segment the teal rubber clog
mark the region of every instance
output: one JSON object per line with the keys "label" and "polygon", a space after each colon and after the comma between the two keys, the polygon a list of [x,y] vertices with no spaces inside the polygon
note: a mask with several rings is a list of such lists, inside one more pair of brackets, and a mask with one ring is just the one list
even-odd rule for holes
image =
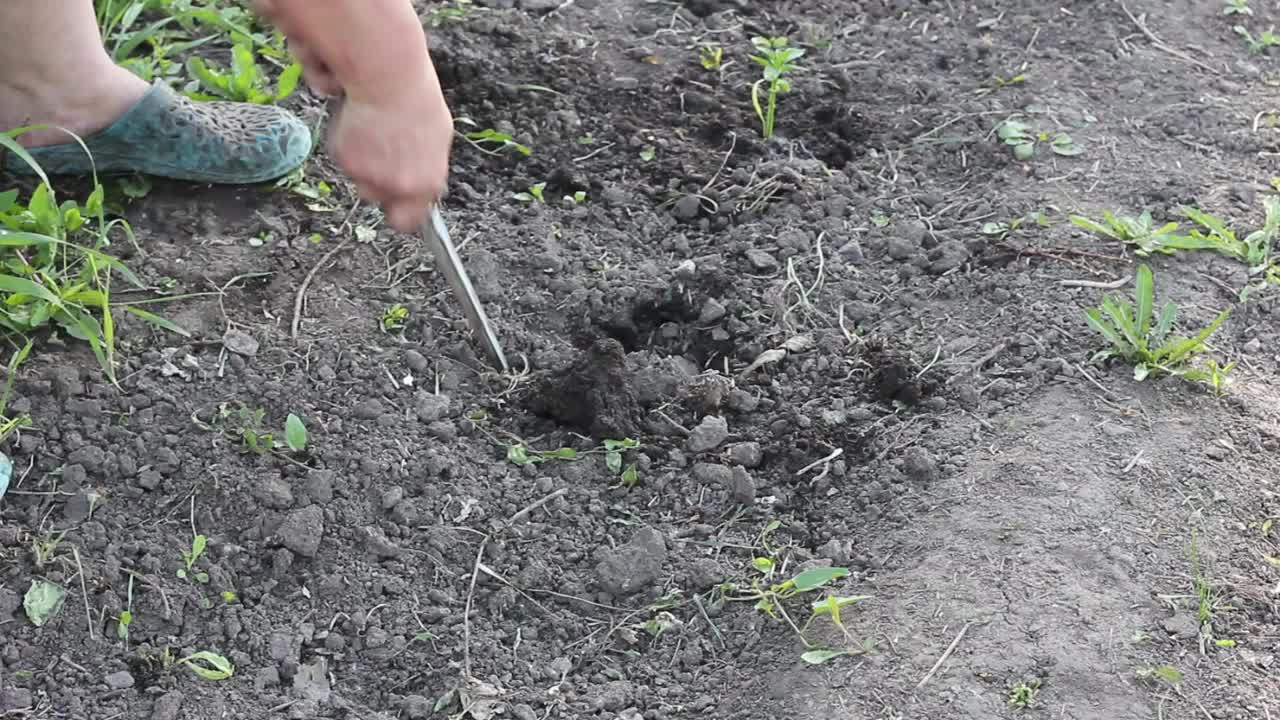
{"label": "teal rubber clog", "polygon": [[[99,175],[144,174],[168,179],[215,184],[253,184],[280,178],[301,166],[313,149],[311,131],[300,119],[281,107],[221,101],[195,102],[157,81],[140,100],[112,125],[83,139],[92,157],[76,142],[27,149],[48,175],[90,175],[95,169]],[[0,170],[28,177],[35,173],[22,159],[8,154],[0,158]]]}

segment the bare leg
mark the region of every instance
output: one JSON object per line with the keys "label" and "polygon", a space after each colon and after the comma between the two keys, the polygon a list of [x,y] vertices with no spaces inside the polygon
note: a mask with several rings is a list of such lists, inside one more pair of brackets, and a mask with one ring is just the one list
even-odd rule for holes
{"label": "bare leg", "polygon": [[[57,125],[83,136],[103,129],[122,115],[147,92],[148,83],[114,63],[103,47],[92,0],[0,0],[0,132],[31,124]],[[71,138],[57,129],[26,133],[18,139],[23,145],[36,146],[70,142]]]}

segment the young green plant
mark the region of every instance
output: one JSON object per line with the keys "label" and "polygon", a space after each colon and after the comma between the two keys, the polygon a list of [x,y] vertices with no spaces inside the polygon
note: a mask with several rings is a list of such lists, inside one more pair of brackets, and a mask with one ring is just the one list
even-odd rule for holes
{"label": "young green plant", "polygon": [[1085,310],[1086,323],[1112,345],[1094,355],[1094,360],[1121,358],[1133,366],[1135,380],[1141,381],[1149,377],[1170,375],[1196,381],[1205,381],[1205,371],[1190,366],[1190,361],[1205,349],[1206,342],[1227,317],[1229,310],[1225,310],[1207,327],[1190,338],[1171,335],[1178,308],[1173,301],[1166,302],[1157,317],[1155,310],[1153,275],[1149,267],[1144,264],[1137,269],[1134,302],[1109,296],[1104,297],[1101,306]]}
{"label": "young green plant", "polygon": [[147,287],[129,268],[103,250],[111,245],[112,232],[120,230],[127,239],[136,244],[131,228],[123,219],[106,220],[105,189],[94,177],[93,188],[83,205],[71,199],[59,201],[46,173],[14,138],[37,127],[27,127],[0,134],[0,149],[10,152],[34,170],[40,182],[23,204],[17,190],[0,191],[0,329],[23,337],[51,326],[78,340],[87,342],[108,380],[115,384],[115,306],[162,328],[189,338],[189,332],[133,304],[122,304],[111,300],[112,279],[118,275],[139,291]]}
{"label": "young green plant", "polygon": [[[762,124],[762,134],[765,139],[773,138],[775,127],[778,95],[790,92],[792,86],[789,80],[783,76],[800,68],[793,63],[806,54],[803,49],[788,47],[788,39],[784,37],[755,37],[751,41],[760,53],[750,57],[762,66],[762,78],[752,84],[752,101],[754,109]],[[765,102],[761,100],[761,87],[767,87]]]}
{"label": "young green plant", "polygon": [[1046,131],[1036,129],[1028,123],[1011,118],[1002,122],[996,129],[997,137],[1006,145],[1011,146],[1014,157],[1020,161],[1027,161],[1033,158],[1038,144],[1047,143],[1054,154],[1065,157],[1073,157],[1081,154],[1085,151],[1074,142],[1068,134],[1060,132],[1052,135]]}
{"label": "young green plant", "polygon": [[225,68],[205,62],[201,57],[192,55],[188,60],[186,68],[194,80],[187,85],[186,93],[195,100],[225,100],[258,104],[273,104],[288,98],[295,90],[302,75],[302,64],[295,62],[289,63],[280,74],[273,87],[269,75],[259,66],[253,45],[247,42],[238,42],[232,46],[230,67]]}

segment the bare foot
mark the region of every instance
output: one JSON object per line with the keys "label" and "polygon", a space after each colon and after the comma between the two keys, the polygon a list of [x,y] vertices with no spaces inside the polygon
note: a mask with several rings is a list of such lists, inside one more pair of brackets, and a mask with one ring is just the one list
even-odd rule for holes
{"label": "bare foot", "polygon": [[[0,132],[31,125],[48,125],[61,127],[83,137],[106,128],[119,118],[148,91],[148,83],[127,70],[113,64],[98,71],[78,72],[75,78],[58,79],[37,77],[38,73],[23,77],[23,67],[12,68],[0,77]],[[32,131],[17,137],[18,142],[28,148],[73,142],[73,138],[57,128]],[[86,78],[98,78],[95,84]]]}

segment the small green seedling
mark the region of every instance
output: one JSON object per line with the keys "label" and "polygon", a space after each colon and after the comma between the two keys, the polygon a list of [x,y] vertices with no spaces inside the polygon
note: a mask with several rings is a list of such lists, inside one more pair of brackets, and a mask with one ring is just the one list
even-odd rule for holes
{"label": "small green seedling", "polygon": [[189,577],[202,584],[208,583],[209,578],[207,573],[201,572],[192,573],[195,564],[204,553],[207,543],[207,538],[202,534],[194,534],[190,550],[181,550],[184,567],[177,570],[177,577],[184,579]]}
{"label": "small green seedling", "polygon": [[[806,662],[819,663],[844,654],[850,654],[857,651],[829,651],[817,647],[806,638],[803,630],[792,619],[785,607],[785,602],[797,595],[817,591],[837,580],[848,576],[849,570],[841,567],[819,567],[803,571],[790,579],[779,583],[771,583],[776,570],[775,560],[768,557],[755,557],[752,562],[753,568],[762,578],[752,580],[749,587],[741,588],[732,583],[726,583],[720,586],[720,591],[725,601],[754,601],[756,609],[772,618],[783,618],[810,651],[818,650],[819,654],[805,658]],[[819,614],[826,614],[829,604],[824,601],[813,606],[810,621]],[[834,603],[837,614],[831,617],[838,620],[838,611],[841,606],[855,602],[863,598],[850,598],[842,604],[838,596]]]}
{"label": "small green seedling", "polygon": [[1002,240],[1025,225],[1033,223],[1039,227],[1048,227],[1052,224],[1047,214],[1042,211],[1034,211],[1022,217],[1016,218],[1008,222],[998,221],[984,223],[980,228],[980,232],[985,235],[998,237]]}
{"label": "small green seedling", "polygon": [[132,606],[133,608],[133,592],[134,576],[130,572],[127,590],[127,602],[126,609],[121,610],[117,617],[117,635],[120,640],[124,642],[127,648],[129,637],[129,629],[133,619]]}
{"label": "small green seedling", "polygon": [[1177,306],[1172,300],[1168,302],[1156,318],[1154,310],[1154,284],[1151,269],[1145,263],[1138,268],[1134,293],[1135,303],[1109,296],[1105,297],[1100,307],[1085,310],[1085,319],[1088,325],[1111,343],[1111,347],[1096,354],[1093,360],[1121,358],[1134,366],[1134,377],[1138,382],[1150,377],[1174,375],[1197,381],[1205,380],[1203,371],[1189,366],[1190,361],[1205,349],[1206,342],[1227,317],[1229,310],[1224,310],[1209,326],[1190,338],[1170,336],[1176,318]]}
{"label": "small green seedling", "polygon": [[566,447],[548,451],[539,451],[530,449],[522,445],[513,445],[508,448],[507,455],[507,460],[513,464],[520,466],[533,465],[553,461],[573,461],[578,459],[579,455],[575,449]]}
{"label": "small green seedling", "polygon": [[1271,47],[1280,46],[1280,36],[1275,35],[1274,28],[1270,28],[1255,37],[1251,32],[1244,27],[1238,25],[1234,27],[1234,31],[1245,39],[1249,46],[1252,53],[1257,54],[1262,54],[1267,52]]}
{"label": "small green seedling", "polygon": [[1020,161],[1028,161],[1034,157],[1037,145],[1047,143],[1054,154],[1065,157],[1073,157],[1081,154],[1085,151],[1074,142],[1068,134],[1060,132],[1052,135],[1046,131],[1036,131],[1030,124],[1014,119],[1007,119],[997,126],[997,137],[1005,144],[1011,146],[1014,157]]}
{"label": "small green seedling", "polygon": [[1253,11],[1248,5],[1249,0],[1227,0],[1222,12],[1225,15],[1240,15],[1253,16]]}
{"label": "small green seedling", "polygon": [[301,452],[306,449],[308,437],[308,433],[305,424],[296,414],[290,413],[287,417],[285,425],[285,438],[287,446],[294,452]]}
{"label": "small green seedling", "polygon": [[196,54],[187,60],[187,70],[194,79],[187,85],[186,93],[195,100],[225,100],[258,104],[273,104],[288,98],[295,90],[302,75],[302,64],[295,62],[290,64],[281,73],[273,89],[269,78],[257,62],[255,50],[249,42],[238,42],[232,48],[232,61],[230,67],[225,69],[208,63]]}
{"label": "small green seedling", "polygon": [[195,674],[204,679],[217,681],[231,678],[235,671],[234,665],[225,657],[209,651],[198,651],[178,661],[180,663],[187,665]]}
{"label": "small green seedling", "polygon": [[1144,211],[1138,217],[1118,216],[1104,209],[1102,223],[1079,215],[1069,215],[1070,221],[1077,226],[1101,236],[1133,245],[1138,256],[1147,257],[1153,253],[1172,254],[1179,250],[1209,249],[1210,243],[1193,240],[1184,234],[1177,233],[1179,222],[1169,222],[1156,227],[1150,211]]}
{"label": "small green seedling", "polygon": [[705,46],[700,49],[699,61],[703,68],[709,71],[718,72],[724,67],[723,58],[724,51],[722,47],[716,46]]}
{"label": "small green seedling", "polygon": [[640,159],[645,162],[651,162],[656,158],[657,150],[653,145],[646,145],[641,148],[639,155]]}
{"label": "small green seedling", "polygon": [[1280,233],[1280,197],[1266,199],[1264,226],[1241,239],[1219,218],[1194,208],[1182,207],[1183,214],[1202,228],[1192,230],[1188,237],[1192,242],[1219,252],[1246,264],[1250,275],[1262,275],[1270,282],[1280,282],[1280,271],[1272,257],[1274,241]]}
{"label": "small green seedling", "polygon": [[565,201],[573,205],[579,205],[585,203],[587,199],[587,192],[579,190],[570,195],[564,197]]}
{"label": "small green seedling", "polygon": [[530,186],[527,191],[514,194],[513,198],[522,202],[532,203],[534,202],[541,203],[545,202],[544,194],[546,183],[540,182]]}
{"label": "small green seedling", "polygon": [[1012,686],[1009,693],[1008,700],[1008,704],[1015,707],[1024,708],[1028,708],[1032,706],[1036,696],[1040,689],[1041,683],[1039,679],[1034,679],[1029,682],[1021,681]]}
{"label": "small green seedling", "polygon": [[[752,100],[754,109],[762,124],[762,134],[765,139],[773,138],[776,120],[777,98],[779,94],[790,92],[792,84],[783,76],[800,68],[793,63],[805,54],[804,50],[797,48],[789,48],[787,37],[755,37],[751,41],[760,53],[750,57],[762,66],[762,78],[752,84]],[[761,86],[767,86],[767,100],[762,104],[761,97]]]}
{"label": "small green seedling", "polygon": [[988,95],[1006,87],[1024,84],[1027,80],[1026,75],[1021,73],[1008,78],[998,74],[993,77],[990,83],[975,90],[975,94],[982,96]]}
{"label": "small green seedling", "polygon": [[[507,150],[512,150],[526,157],[531,156],[532,152],[530,148],[515,141],[514,137],[507,133],[500,132],[491,128],[487,128],[480,131],[466,133],[465,137],[487,154],[498,155]],[[484,145],[497,146],[491,150]]]}
{"label": "small green seedling", "polygon": [[1145,682],[1151,682],[1158,681],[1163,682],[1172,687],[1177,687],[1183,680],[1184,676],[1182,672],[1173,666],[1165,665],[1154,667],[1141,669],[1135,672],[1135,677],[1139,680]]}
{"label": "small green seedling", "polygon": [[633,487],[639,482],[635,463],[628,464],[624,469],[624,451],[639,448],[639,442],[630,438],[621,440],[611,439],[603,440],[603,446],[606,466],[612,474],[619,476],[619,485],[623,487]]}
{"label": "small green seedling", "polygon": [[380,319],[380,325],[382,330],[386,332],[394,332],[403,329],[410,314],[408,308],[401,304],[395,304],[384,309]]}
{"label": "small green seedling", "polygon": [[436,9],[428,15],[427,22],[432,27],[439,27],[449,22],[460,22],[470,17],[476,10],[472,0],[452,0],[451,4]]}

